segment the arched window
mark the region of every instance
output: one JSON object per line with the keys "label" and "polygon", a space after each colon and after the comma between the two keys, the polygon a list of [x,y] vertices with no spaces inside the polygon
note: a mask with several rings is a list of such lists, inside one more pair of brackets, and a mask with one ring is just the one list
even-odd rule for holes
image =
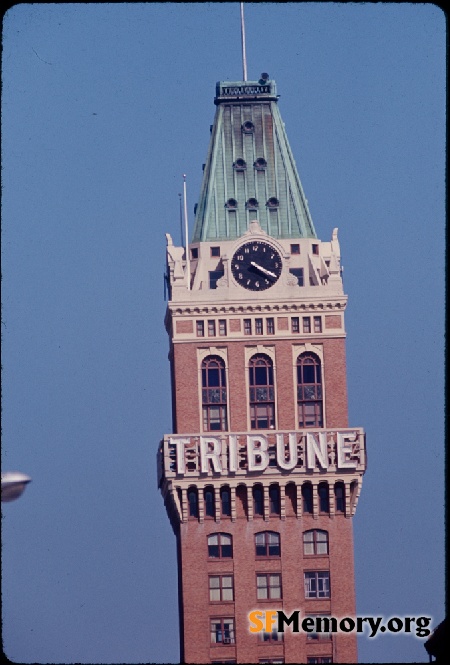
{"label": "arched window", "polygon": [[256,556],[261,557],[269,557],[273,556],[280,557],[280,537],[279,533],[269,531],[265,531],[255,534],[255,540]]}
{"label": "arched window", "polygon": [[222,431],[227,430],[227,400],[225,362],[218,356],[209,356],[202,361],[202,389],[203,427],[204,431]]}
{"label": "arched window", "polygon": [[280,515],[280,491],[278,485],[272,484],[269,489],[269,504],[270,514],[275,515]]}
{"label": "arched window", "polygon": [[343,482],[337,482],[334,487],[335,499],[335,513],[345,513],[345,487]]}
{"label": "arched window", "polygon": [[323,395],[322,390],[321,367],[320,359],[315,354],[307,352],[300,355],[297,361],[297,393],[298,407],[299,427],[323,427]]}
{"label": "arched window", "polygon": [[188,503],[188,516],[194,518],[198,518],[198,493],[196,488],[190,488],[187,493]]}
{"label": "arched window", "polygon": [[312,487],[311,483],[304,483],[302,486],[303,509],[303,513],[309,514],[313,514],[313,502]]}
{"label": "arched window", "polygon": [[255,485],[252,490],[253,496],[253,512],[255,516],[263,516],[264,512],[264,508],[263,489],[261,485]]}
{"label": "arched window", "polygon": [[215,517],[215,508],[214,491],[211,487],[207,487],[204,491],[205,511],[205,517]]}
{"label": "arched window", "polygon": [[316,529],[305,531],[303,535],[304,554],[309,555],[328,554],[328,531]]}
{"label": "arched window", "polygon": [[250,412],[251,429],[275,429],[275,424],[274,377],[272,360],[266,354],[256,354],[249,361]]}
{"label": "arched window", "polygon": [[230,489],[227,487],[221,489],[220,498],[221,496],[221,512],[222,516],[231,516],[231,498]]}
{"label": "arched window", "polygon": [[319,511],[322,513],[329,513],[330,508],[329,497],[329,490],[328,483],[323,482],[318,484],[319,506]]}
{"label": "arched window", "polygon": [[208,544],[208,556],[211,558],[230,558],[233,556],[232,547],[232,537],[230,534],[222,533],[215,533],[208,536],[207,540]]}

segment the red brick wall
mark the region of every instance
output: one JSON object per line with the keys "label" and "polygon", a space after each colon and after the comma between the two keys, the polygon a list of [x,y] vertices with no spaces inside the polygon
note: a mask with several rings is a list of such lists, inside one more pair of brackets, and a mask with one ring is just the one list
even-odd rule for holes
{"label": "red brick wall", "polygon": [[[248,613],[255,609],[283,609],[287,614],[296,609],[301,611],[300,620],[307,614],[326,613],[339,618],[355,615],[352,522],[342,516],[335,517],[321,516],[317,519],[308,516],[301,519],[289,517],[284,521],[272,517],[268,523],[257,517],[251,522],[242,517],[234,523],[224,518],[219,525],[211,519],[200,525],[195,519],[181,526],[181,551],[183,575],[183,606],[186,638],[184,649],[185,663],[205,663],[215,660],[236,658],[238,663],[255,663],[261,658],[284,657],[286,663],[306,662],[306,657],[313,655],[330,655],[334,652],[334,662],[357,662],[356,635],[335,634],[332,642],[308,642],[305,635],[286,632],[284,642],[272,644],[260,643],[257,636],[248,632]],[[331,599],[304,599],[304,571],[330,570]],[[283,601],[258,601],[256,597],[256,572],[281,572]],[[229,573],[234,575],[234,603],[209,603],[208,575]],[[210,617],[235,617],[236,645],[212,646],[210,642]],[[275,530],[281,534],[281,558],[264,559],[255,557],[254,533],[265,530]],[[330,556],[303,556],[302,532],[311,528],[325,529],[329,532]],[[225,532],[233,535],[233,559],[208,559],[207,535],[214,532]]]}

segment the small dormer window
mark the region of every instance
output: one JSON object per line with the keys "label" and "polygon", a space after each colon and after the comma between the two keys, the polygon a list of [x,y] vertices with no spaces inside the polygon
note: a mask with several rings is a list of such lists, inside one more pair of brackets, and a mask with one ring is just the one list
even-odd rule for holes
{"label": "small dormer window", "polygon": [[255,210],[257,209],[259,205],[257,199],[255,198],[249,198],[247,202],[246,203],[246,208],[249,210]]}
{"label": "small dormer window", "polygon": [[233,164],[233,168],[237,171],[244,171],[247,167],[246,161],[244,159],[240,158],[238,158]]}
{"label": "small dormer window", "polygon": [[233,198],[229,198],[226,203],[225,205],[228,209],[232,209],[233,210],[237,209],[238,204],[237,200]]}
{"label": "small dormer window", "polygon": [[319,253],[319,248],[318,244],[312,244],[312,252],[314,255],[318,255]]}
{"label": "small dormer window", "polygon": [[254,163],[254,167],[257,171],[261,171],[265,170],[267,166],[267,162],[264,158],[260,157],[261,158],[257,158]]}
{"label": "small dormer window", "polygon": [[275,209],[279,207],[279,202],[278,198],[274,197],[270,197],[267,202],[266,205],[267,207],[271,209]]}
{"label": "small dormer window", "polygon": [[211,248],[211,257],[220,257],[220,246],[214,246],[212,247]]}
{"label": "small dormer window", "polygon": [[191,248],[191,258],[195,260],[196,259],[198,259],[198,248]]}
{"label": "small dormer window", "polygon": [[255,128],[254,124],[250,121],[247,121],[242,124],[242,131],[247,134],[249,134],[253,133]]}

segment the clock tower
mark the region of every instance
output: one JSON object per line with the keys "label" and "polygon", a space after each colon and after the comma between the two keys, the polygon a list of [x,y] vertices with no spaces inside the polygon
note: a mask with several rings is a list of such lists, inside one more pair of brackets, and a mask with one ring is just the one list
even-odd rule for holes
{"label": "clock tower", "polygon": [[[355,617],[352,523],[365,469],[365,432],[347,422],[347,404],[344,315],[347,299],[343,289],[337,228],[328,242],[318,240],[280,114],[275,81],[263,73],[258,81],[217,82],[215,100],[216,110],[191,243],[177,248],[167,233],[167,279],[169,298],[165,323],[169,338],[174,432],[163,437],[158,450],[158,481],[177,542],[182,663],[320,663],[357,661],[355,633],[333,631],[333,618]],[[281,631],[275,619],[258,630],[250,617],[266,617],[279,609],[287,616],[299,611],[300,631],[292,624]],[[326,630],[307,630],[321,617]]]}

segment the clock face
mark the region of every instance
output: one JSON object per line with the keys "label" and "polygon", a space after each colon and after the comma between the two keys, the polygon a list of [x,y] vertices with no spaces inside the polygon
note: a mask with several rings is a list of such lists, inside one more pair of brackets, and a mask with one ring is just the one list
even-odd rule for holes
{"label": "clock face", "polygon": [[279,252],[270,245],[265,242],[256,240],[244,244],[236,251],[232,259],[232,273],[237,283],[247,289],[255,291],[261,291],[269,288],[275,284],[280,276],[282,268],[282,260]]}

